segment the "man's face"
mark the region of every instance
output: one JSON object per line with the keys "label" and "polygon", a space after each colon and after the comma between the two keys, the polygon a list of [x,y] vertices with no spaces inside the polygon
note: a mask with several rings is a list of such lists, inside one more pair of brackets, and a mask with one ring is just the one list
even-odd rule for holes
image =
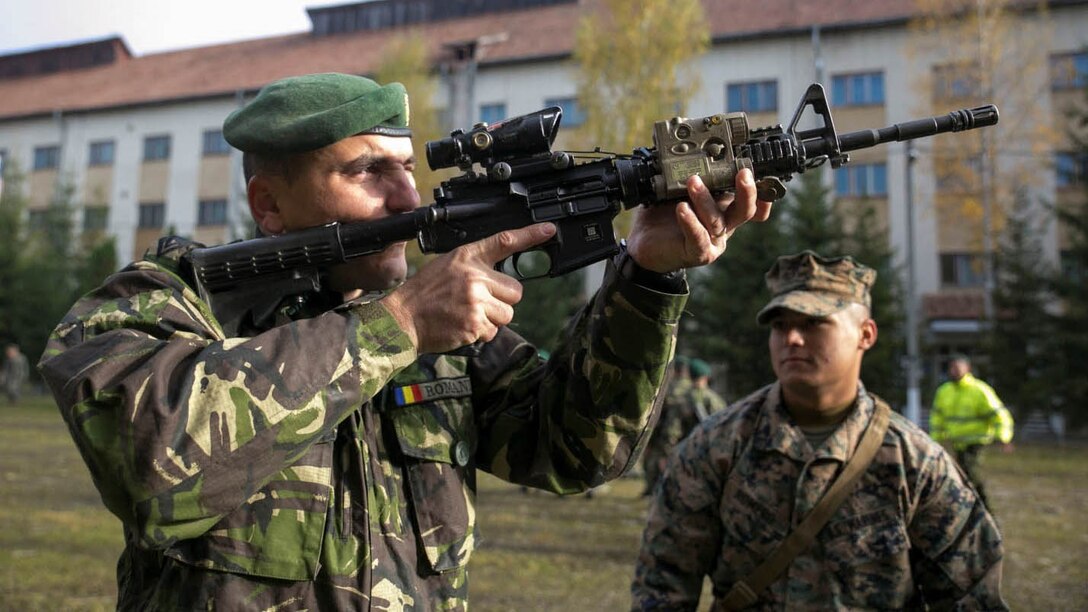
{"label": "man's face", "polygon": [[[336,221],[347,222],[372,220],[413,210],[419,206],[420,200],[412,174],[415,166],[415,159],[410,138],[366,134],[350,137],[313,152],[298,156],[299,162],[292,165],[290,181],[283,177],[270,177],[271,190],[275,194],[282,231],[292,231]],[[333,270],[330,279],[331,288],[345,293],[354,289],[383,290],[395,286],[406,277],[405,243],[398,243],[377,254],[358,258]],[[271,233],[279,233],[274,227]]]}
{"label": "man's face", "polygon": [[948,371],[950,379],[956,382],[960,380],[970,371],[970,367],[968,363],[962,360],[953,360],[949,365]]}
{"label": "man's face", "polygon": [[781,308],[771,322],[769,345],[773,368],[782,386],[799,391],[828,389],[841,384],[846,380],[856,381],[860,368],[862,356],[875,340],[875,326],[861,307],[850,307],[825,317],[813,316]]}

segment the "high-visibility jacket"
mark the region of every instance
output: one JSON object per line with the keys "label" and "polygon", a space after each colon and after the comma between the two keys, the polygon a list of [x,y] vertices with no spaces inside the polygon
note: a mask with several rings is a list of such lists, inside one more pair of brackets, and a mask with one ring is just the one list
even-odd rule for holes
{"label": "high-visibility jacket", "polygon": [[957,450],[976,444],[990,444],[996,439],[1004,443],[1011,442],[1014,424],[1011,415],[993,389],[987,384],[968,373],[958,381],[946,381],[936,391],[930,416],[930,434],[935,441],[950,441]]}

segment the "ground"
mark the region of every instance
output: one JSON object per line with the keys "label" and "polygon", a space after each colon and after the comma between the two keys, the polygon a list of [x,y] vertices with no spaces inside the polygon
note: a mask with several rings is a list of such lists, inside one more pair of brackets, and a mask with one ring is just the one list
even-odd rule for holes
{"label": "ground", "polygon": [[[57,411],[46,398],[31,398],[18,407],[0,407],[0,610],[113,610],[115,603],[115,563],[121,547],[120,523],[105,510]],[[523,611],[625,610],[629,605],[629,587],[647,506],[640,479],[624,478],[591,496],[560,497],[540,492],[527,492],[482,474],[478,503],[480,542],[470,564],[472,609],[478,612]],[[989,453],[985,458],[989,494],[1006,540],[1004,595],[1013,610],[1088,610],[1088,446],[1076,444],[1019,445],[1013,454]]]}

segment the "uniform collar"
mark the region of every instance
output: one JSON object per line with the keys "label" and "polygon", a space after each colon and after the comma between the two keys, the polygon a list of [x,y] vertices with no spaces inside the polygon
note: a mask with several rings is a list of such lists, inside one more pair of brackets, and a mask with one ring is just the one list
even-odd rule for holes
{"label": "uniform collar", "polygon": [[826,458],[846,462],[853,454],[875,410],[873,399],[866,391],[863,384],[859,381],[857,398],[843,421],[819,449],[813,449],[784,406],[780,383],[775,382],[765,397],[760,420],[753,435],[753,449],[780,453],[797,461],[806,462],[812,459]]}

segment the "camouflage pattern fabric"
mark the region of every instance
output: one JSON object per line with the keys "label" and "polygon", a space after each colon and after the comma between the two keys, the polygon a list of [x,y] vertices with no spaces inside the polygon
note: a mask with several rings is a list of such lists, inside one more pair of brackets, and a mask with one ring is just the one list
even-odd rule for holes
{"label": "camouflage pattern fabric", "polygon": [[870,288],[875,281],[877,274],[875,270],[857,262],[848,256],[829,258],[821,256],[811,251],[804,251],[798,254],[779,257],[765,276],[766,285],[774,297],[757,313],[757,323],[766,324],[775,310],[781,308],[818,317],[824,317],[839,311],[852,303],[858,303],[870,308]]}
{"label": "camouflage pattern fabric", "polygon": [[546,363],[533,346],[507,329],[472,355],[418,355],[389,313],[377,303],[353,302],[236,338],[225,338],[216,319],[178,272],[180,259],[193,243],[163,241],[158,256],[133,264],[78,302],[55,330],[39,365],[107,508],[122,521],[126,546],[118,566],[119,609],[293,609],[460,610],[467,608],[467,565],[478,538],[475,517],[476,468],[516,483],[572,494],[619,476],[636,457],[657,404],[685,296],[660,294],[629,283],[610,268],[600,292],[568,329],[568,336]]}
{"label": "camouflage pattern fabric", "polygon": [[[836,431],[814,450],[782,405],[780,386],[775,382],[702,423],[672,454],[651,507],[632,588],[634,610],[696,610],[704,576],[711,577],[714,598],[722,598],[736,581],[748,575],[819,501],[856,447],[874,411],[874,400],[861,385],[855,407]],[[921,430],[894,412],[883,444],[855,490],[819,534],[813,546],[796,557],[787,571],[762,594],[752,610],[898,609],[1008,609],[1000,594],[1003,545],[994,521],[949,456]]]}
{"label": "camouflage pattern fabric", "polygon": [[692,387],[692,380],[687,377],[674,377],[669,384],[658,422],[654,427],[643,454],[642,462],[645,487],[644,494],[651,492],[659,479],[666,457],[675,444],[675,440],[670,440],[664,426],[671,420],[670,413],[681,409],[687,393]]}
{"label": "camouflage pattern fabric", "polygon": [[663,411],[662,422],[659,426],[662,430],[669,448],[673,448],[697,426],[712,415],[727,408],[727,402],[711,388],[691,386],[679,399],[674,409]]}

